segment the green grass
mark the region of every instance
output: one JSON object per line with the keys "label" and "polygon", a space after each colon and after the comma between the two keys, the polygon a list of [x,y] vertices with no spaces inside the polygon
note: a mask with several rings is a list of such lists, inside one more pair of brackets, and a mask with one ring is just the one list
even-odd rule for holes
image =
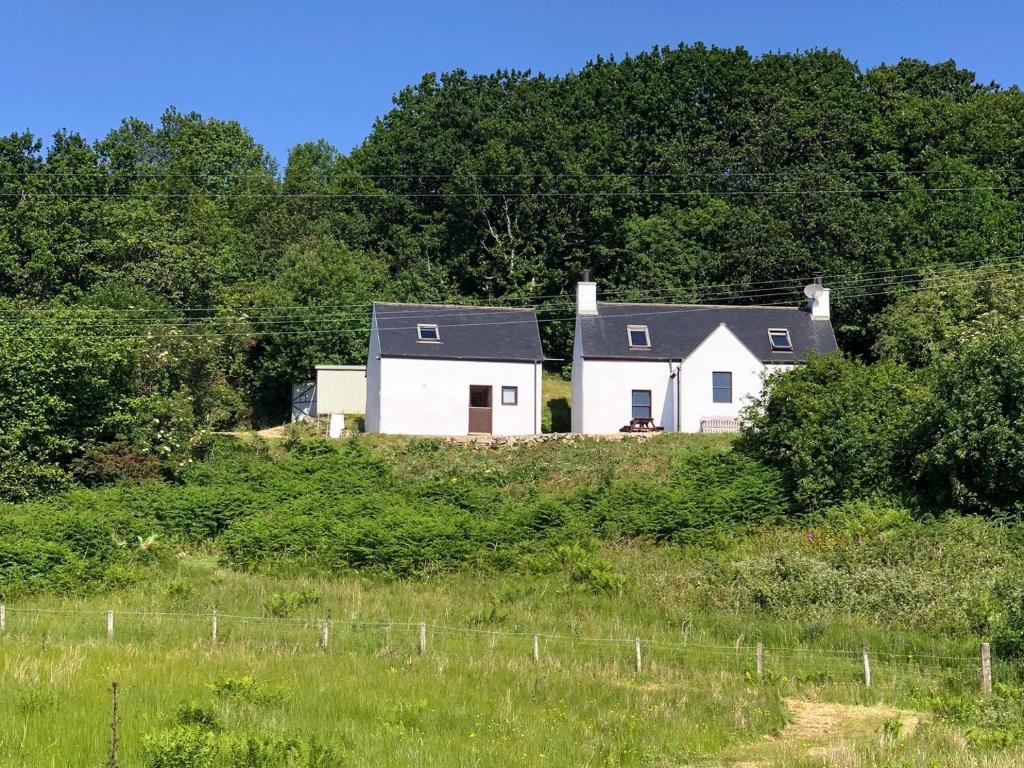
{"label": "green grass", "polygon": [[[619,594],[596,593],[575,588],[560,575],[535,576],[462,573],[417,580],[253,576],[224,570],[202,553],[184,553],[153,581],[122,592],[80,600],[37,599],[8,606],[8,635],[0,645],[1,722],[15,723],[0,739],[0,764],[98,766],[108,740],[109,681],[119,681],[123,766],[144,765],[143,740],[173,728],[180,708],[193,703],[214,712],[230,734],[277,733],[336,745],[353,765],[706,765],[784,725],[784,696],[917,708],[930,698],[974,689],[976,670],[974,641],[885,628],[837,617],[827,625],[773,618],[752,612],[699,610],[681,580],[690,578],[684,554],[660,548],[612,547],[602,553],[628,580]],[[224,698],[212,690],[220,681],[250,678],[262,695]],[[857,649],[866,641],[874,651],[874,686],[865,690]],[[759,638],[766,642],[766,681],[753,676],[753,643]],[[319,618],[332,619],[329,648],[318,650]],[[430,623],[426,656],[416,653],[419,621]],[[562,636],[542,639],[540,665],[530,658],[532,633]],[[218,647],[211,648],[209,611],[220,609]],[[115,609],[115,642],[105,641],[105,611]],[[643,672],[634,673],[634,636],[643,641]],[[891,658],[887,653],[924,653],[961,659]],[[1006,681],[1012,672],[999,665],[996,678]],[[595,642],[575,638],[614,638],[623,642]],[[192,619],[153,614],[193,614]]]}
{"label": "green grass", "polygon": [[[754,490],[772,487],[756,467],[732,463],[729,437],[664,435],[646,440],[585,440],[496,448],[369,435],[339,444],[219,441],[210,460],[193,468],[185,484],[84,490],[2,511],[0,530],[6,583],[39,578],[7,594],[7,629],[0,655],[0,766],[101,766],[109,738],[109,682],[120,682],[121,766],[421,765],[718,766],[755,756],[766,766],[822,765],[805,747],[761,739],[785,726],[787,698],[857,705],[883,704],[922,712],[927,724],[914,734],[893,740],[872,720],[853,728],[833,764],[851,766],[1009,766],[1024,755],[1024,698],[1015,664],[997,658],[998,694],[985,703],[977,700],[977,648],[999,611],[990,587],[1021,566],[1016,530],[969,517],[916,523],[901,510],[867,505],[797,522],[745,517]],[[356,570],[344,562],[278,550],[275,536],[240,538],[234,528],[259,533],[253,522],[324,526],[324,539],[348,536],[348,526],[380,523],[355,551],[405,554],[437,543],[415,527],[448,516],[481,548],[443,566],[429,562],[401,579],[383,566]],[[249,572],[228,567],[230,544],[267,548]],[[486,527],[532,510],[528,528],[510,530]],[[872,652],[873,687],[863,686],[860,649]],[[754,645],[765,643],[766,677],[754,675]],[[417,654],[418,622],[429,624],[427,654]],[[332,622],[329,648],[317,649],[321,619]],[[219,643],[210,646],[210,611],[219,610]],[[115,610],[115,642],[105,641],[106,610]],[[643,670],[634,671],[634,637],[642,640]],[[540,664],[531,661],[532,635],[542,635]],[[182,720],[214,723],[219,731],[181,725]],[[55,559],[54,541],[68,548],[67,560]],[[47,569],[62,569],[62,579],[46,581]],[[625,539],[622,529],[651,532]],[[485,555],[512,546],[500,559]]]}

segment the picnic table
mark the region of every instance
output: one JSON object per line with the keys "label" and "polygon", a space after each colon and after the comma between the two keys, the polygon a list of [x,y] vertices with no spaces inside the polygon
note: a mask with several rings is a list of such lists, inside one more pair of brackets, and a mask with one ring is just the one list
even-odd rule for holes
{"label": "picnic table", "polygon": [[628,424],[620,428],[620,432],[636,433],[647,432],[658,432],[663,431],[663,427],[656,426],[653,418],[645,417],[639,417],[637,418],[632,418]]}

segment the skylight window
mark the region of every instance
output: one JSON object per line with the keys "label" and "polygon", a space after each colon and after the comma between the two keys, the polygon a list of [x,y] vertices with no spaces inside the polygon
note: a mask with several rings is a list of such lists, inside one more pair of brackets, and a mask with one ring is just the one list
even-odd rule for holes
{"label": "skylight window", "polygon": [[777,328],[767,329],[772,351],[783,352],[791,352],[793,347],[790,335],[787,329]]}
{"label": "skylight window", "polygon": [[438,325],[434,324],[417,324],[417,340],[421,342],[426,342],[439,343],[440,341]]}
{"label": "skylight window", "polygon": [[627,327],[628,340],[630,349],[650,349],[651,346],[648,326],[644,325],[631,325]]}

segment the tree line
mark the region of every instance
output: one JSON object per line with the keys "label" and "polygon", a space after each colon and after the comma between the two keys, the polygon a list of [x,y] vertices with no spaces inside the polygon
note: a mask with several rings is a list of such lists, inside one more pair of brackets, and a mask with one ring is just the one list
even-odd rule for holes
{"label": "tree line", "polygon": [[363,359],[371,300],[482,301],[537,304],[548,352],[564,358],[571,344],[570,291],[581,268],[591,268],[604,290],[624,299],[796,302],[798,283],[815,273],[842,277],[861,290],[835,291],[834,318],[843,348],[864,360],[878,355],[877,316],[920,275],[954,262],[1006,263],[1020,254],[1024,216],[1024,97],[1018,89],[983,83],[954,64],[909,60],[865,70],[835,51],[750,55],[746,50],[690,46],[659,49],[620,60],[597,58],[563,78],[519,72],[429,74],[401,91],[358,148],[345,155],[321,138],[293,147],[282,169],[239,123],[168,109],[157,124],[129,117],[96,143],[64,130],[47,142],[27,131],[0,138],[0,477],[7,498],[27,498],[74,482],[173,474],[202,449],[204,430],[279,421],[286,413],[289,382],[309,377],[316,362],[359,362]]}

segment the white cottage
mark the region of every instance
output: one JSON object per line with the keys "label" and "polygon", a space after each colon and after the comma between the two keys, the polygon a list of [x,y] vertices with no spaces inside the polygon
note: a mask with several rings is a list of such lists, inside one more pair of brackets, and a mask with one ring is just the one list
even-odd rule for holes
{"label": "white cottage", "polygon": [[379,433],[450,436],[473,434],[524,435],[540,433],[542,351],[536,314],[533,309],[409,304],[374,303],[367,366],[366,431]]}
{"label": "white cottage", "polygon": [[732,431],[738,428],[740,412],[760,392],[765,375],[795,366],[812,351],[825,354],[838,348],[829,315],[829,290],[818,284],[808,287],[809,307],[632,304],[597,302],[597,286],[586,272],[577,287],[577,307],[572,372],[572,431],[585,434],[614,434],[635,419],[648,420],[667,431],[693,432]]}

